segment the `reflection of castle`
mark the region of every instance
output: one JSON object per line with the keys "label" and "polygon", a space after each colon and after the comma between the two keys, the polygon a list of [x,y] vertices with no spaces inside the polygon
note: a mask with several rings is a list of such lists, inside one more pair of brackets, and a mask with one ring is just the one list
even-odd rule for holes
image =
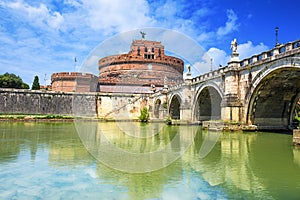
{"label": "reflection of castle", "polygon": [[130,51],[125,54],[114,55],[102,58],[98,61],[99,73],[99,77],[98,81],[95,81],[96,76],[89,74],[84,74],[73,72],[54,73],[51,77],[52,85],[52,90],[57,91],[72,92],[70,91],[88,92],[101,91],[99,92],[132,93],[148,93],[154,90],[160,89],[165,85],[174,85],[183,82],[183,77],[184,63],[181,59],[174,57],[165,55],[164,50],[164,46],[159,42],[146,40],[143,38],[140,40],[134,40],[131,45]]}

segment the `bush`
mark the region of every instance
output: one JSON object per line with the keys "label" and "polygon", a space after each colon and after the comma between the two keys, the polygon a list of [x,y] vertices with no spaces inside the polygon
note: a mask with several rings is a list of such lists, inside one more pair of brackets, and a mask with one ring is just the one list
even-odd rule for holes
{"label": "bush", "polygon": [[145,106],[144,108],[140,110],[140,114],[139,119],[141,122],[148,122],[150,117],[149,116],[149,112],[147,108]]}
{"label": "bush", "polygon": [[165,122],[167,125],[172,125],[172,121],[170,116],[168,116]]}
{"label": "bush", "polygon": [[300,116],[295,116],[295,118],[298,122],[298,128],[300,128]]}

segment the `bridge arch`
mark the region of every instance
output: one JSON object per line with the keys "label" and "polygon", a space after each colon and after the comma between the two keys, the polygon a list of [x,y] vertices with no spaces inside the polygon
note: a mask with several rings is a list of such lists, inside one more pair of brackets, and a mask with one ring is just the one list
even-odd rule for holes
{"label": "bridge arch", "polygon": [[159,118],[160,116],[161,102],[162,101],[158,98],[157,98],[154,103],[154,116],[155,118]]}
{"label": "bridge arch", "polygon": [[294,113],[295,106],[299,100],[300,94],[300,83],[299,79],[300,75],[300,66],[286,60],[283,62],[278,62],[267,66],[258,73],[253,80],[252,85],[248,90],[245,98],[245,102],[247,113],[246,119],[247,123],[257,125],[261,129],[293,129]]}
{"label": "bridge arch", "polygon": [[172,119],[181,119],[180,114],[180,110],[182,101],[182,97],[178,94],[173,94],[170,99],[168,108],[169,114]]}
{"label": "bridge arch", "polygon": [[221,119],[221,102],[223,97],[223,93],[219,87],[214,83],[210,82],[207,83],[199,87],[194,98],[192,111],[193,121],[197,121],[216,120]]}

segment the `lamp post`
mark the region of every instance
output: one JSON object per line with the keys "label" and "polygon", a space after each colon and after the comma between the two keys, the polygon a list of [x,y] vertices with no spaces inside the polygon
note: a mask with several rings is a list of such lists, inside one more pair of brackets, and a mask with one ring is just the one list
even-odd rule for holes
{"label": "lamp post", "polygon": [[277,27],[275,27],[276,35],[276,42],[275,47],[279,45],[278,40],[278,32],[279,28]]}

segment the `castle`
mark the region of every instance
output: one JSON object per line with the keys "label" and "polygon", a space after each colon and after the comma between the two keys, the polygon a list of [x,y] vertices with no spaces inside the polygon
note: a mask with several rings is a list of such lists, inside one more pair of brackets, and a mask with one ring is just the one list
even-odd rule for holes
{"label": "castle", "polygon": [[54,91],[71,92],[75,91],[80,92],[93,92],[116,93],[138,93],[136,94],[150,93],[159,90],[168,85],[170,86],[179,84],[183,82],[184,61],[176,57],[165,55],[164,47],[161,42],[145,40],[143,33],[141,40],[133,40],[129,52],[124,54],[113,55],[102,58],[98,61],[99,77],[88,73],[66,72],[55,73],[51,75],[52,89]]}

